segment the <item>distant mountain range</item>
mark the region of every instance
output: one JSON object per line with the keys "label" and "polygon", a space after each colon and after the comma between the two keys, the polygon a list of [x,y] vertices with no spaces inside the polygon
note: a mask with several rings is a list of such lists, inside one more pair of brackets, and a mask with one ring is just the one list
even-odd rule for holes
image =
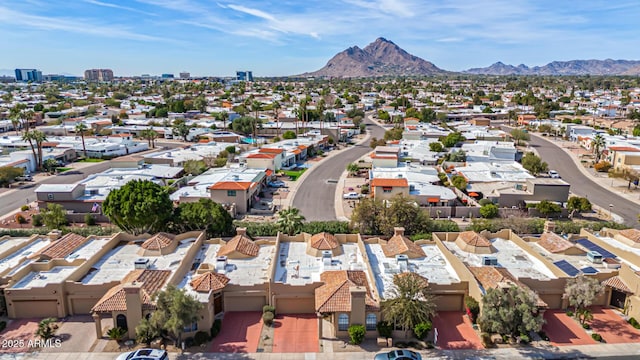
{"label": "distant mountain range", "polygon": [[[343,77],[347,78],[356,77],[407,76],[424,76],[448,74],[454,73],[439,68],[432,63],[407,52],[391,41],[381,37],[362,49],[357,46],[350,47],[331,58],[324,67],[316,71],[298,75],[306,77]],[[509,65],[499,62],[484,68],[474,68],[461,72],[468,74],[501,75],[640,75],[640,61],[605,59],[607,60],[587,60],[555,61],[543,66],[529,67],[523,64],[517,66]]]}
{"label": "distant mountain range", "polygon": [[390,76],[433,75],[445,74],[447,72],[437,67],[432,63],[408,53],[393,42],[383,38],[379,38],[362,49],[357,46],[351,47],[337,54],[322,68],[314,72],[302,74],[301,76],[330,77],[367,77]]}

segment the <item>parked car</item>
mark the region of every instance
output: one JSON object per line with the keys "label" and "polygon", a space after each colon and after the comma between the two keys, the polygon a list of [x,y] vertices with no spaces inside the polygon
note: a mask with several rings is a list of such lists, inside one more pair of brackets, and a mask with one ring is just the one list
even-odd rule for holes
{"label": "parked car", "polygon": [[558,172],[554,170],[549,170],[548,174],[550,178],[559,178],[557,179],[561,178]]}
{"label": "parked car", "polygon": [[156,349],[145,348],[137,350],[121,354],[115,360],[168,360],[168,353],[164,350]]}
{"label": "parked car", "polygon": [[32,175],[26,174],[25,175],[19,176],[14,179],[17,181],[33,181]]}
{"label": "parked car", "polygon": [[275,181],[267,182],[267,186],[276,188],[280,188],[287,187],[286,183],[282,182],[284,181],[277,180]]}
{"label": "parked car", "polygon": [[362,196],[356,192],[348,192],[350,193],[343,194],[343,199],[358,199]]}
{"label": "parked car", "polygon": [[395,350],[386,353],[382,353],[378,354],[374,357],[374,360],[421,360],[422,358],[420,354],[409,350]]}

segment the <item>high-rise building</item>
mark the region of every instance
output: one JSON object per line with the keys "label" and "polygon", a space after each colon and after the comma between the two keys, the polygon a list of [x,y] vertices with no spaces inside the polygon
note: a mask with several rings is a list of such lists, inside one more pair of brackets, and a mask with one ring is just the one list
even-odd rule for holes
{"label": "high-rise building", "polygon": [[252,71],[236,71],[236,80],[238,81],[242,81],[253,82],[253,78]]}
{"label": "high-rise building", "polygon": [[180,74],[179,75],[181,79],[187,79],[191,77],[189,72],[180,72]]}
{"label": "high-rise building", "polygon": [[161,73],[161,78],[164,79],[172,79],[174,78],[174,74],[166,73],[162,74]]}
{"label": "high-rise building", "polygon": [[26,82],[30,81],[35,82],[42,82],[43,78],[42,77],[42,72],[36,69],[15,69],[16,81],[21,82]]}
{"label": "high-rise building", "polygon": [[113,71],[110,69],[89,69],[84,72],[84,79],[87,81],[112,81],[114,78]]}

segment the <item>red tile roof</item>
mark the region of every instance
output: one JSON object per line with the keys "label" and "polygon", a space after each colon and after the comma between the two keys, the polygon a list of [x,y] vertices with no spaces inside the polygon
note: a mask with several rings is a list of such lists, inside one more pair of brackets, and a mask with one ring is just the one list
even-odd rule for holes
{"label": "red tile roof", "polygon": [[325,232],[321,232],[312,236],[310,240],[311,247],[312,247],[318,250],[329,250],[337,248],[339,245],[339,243],[334,235]]}
{"label": "red tile roof", "polygon": [[276,157],[277,156],[276,154],[264,153],[255,153],[247,155],[247,158],[256,159],[272,159]]}
{"label": "red tile roof", "polygon": [[479,234],[474,231],[465,231],[460,233],[458,237],[464,242],[469,245],[477,247],[491,247],[491,242],[483,236]]}
{"label": "red tile roof", "polygon": [[403,254],[408,256],[411,258],[421,258],[426,256],[422,248],[411,240],[404,236],[399,234],[396,234],[388,240],[387,244],[382,246],[383,253],[388,257],[394,257],[397,255]]}
{"label": "red tile roof", "polygon": [[574,246],[571,242],[554,233],[550,232],[546,232],[541,235],[540,240],[536,243],[540,246],[552,253],[561,253]]}
{"label": "red tile roof", "polygon": [[72,253],[76,249],[81,245],[86,242],[87,238],[77,234],[70,233],[63,236],[59,239],[54,241],[49,245],[38,252],[32,257],[42,257],[50,259],[61,259],[66,257]]}
{"label": "red tile roof", "polygon": [[260,148],[259,151],[261,153],[266,153],[281,154],[284,150],[280,148]]}
{"label": "red tile roof", "polygon": [[210,187],[210,189],[215,190],[245,190],[249,189],[252,185],[252,183],[250,182],[239,182],[227,181],[223,181],[215,184]]}
{"label": "red tile roof", "polygon": [[610,149],[609,150],[613,151],[617,151],[636,152],[640,152],[640,149],[636,148],[637,147],[619,146],[612,146],[608,148]]}
{"label": "red tile roof", "polygon": [[320,276],[320,280],[325,284],[315,289],[315,304],[317,312],[323,312],[327,313],[334,312],[351,312],[351,296],[350,287],[357,286],[362,286],[366,288],[365,302],[366,306],[366,310],[373,311],[379,310],[379,306],[371,295],[371,291],[364,271],[358,271],[341,270],[337,271],[325,271]]}
{"label": "red tile roof", "polygon": [[[530,290],[528,286],[520,282],[505,268],[501,268],[489,266],[475,267],[467,267],[470,271],[485,290],[499,288],[504,284]],[[537,305],[539,307],[547,307],[547,305],[536,293]]]}
{"label": "red tile roof", "polygon": [[229,283],[230,279],[223,274],[221,274],[209,271],[194,278],[190,283],[191,287],[198,292],[203,292],[207,293],[211,291],[215,292],[221,290]]}
{"label": "red tile roof", "polygon": [[619,231],[619,234],[632,241],[636,243],[640,243],[640,230],[636,229],[625,229],[627,230],[623,230]]}
{"label": "red tile roof", "polygon": [[371,182],[371,187],[409,187],[408,181],[406,178],[394,179],[378,178],[374,178]]}
{"label": "red tile roof", "polygon": [[160,250],[169,246],[170,246],[174,239],[176,235],[161,232],[144,241],[141,247],[147,250]]}
{"label": "red tile roof", "polygon": [[237,252],[246,256],[253,257],[257,256],[259,251],[260,247],[251,240],[248,236],[243,234],[239,234],[234,237],[229,241],[225,245],[221,246],[217,253],[217,256],[226,256],[234,252]]}
{"label": "red tile roof", "polygon": [[619,276],[614,276],[602,282],[602,285],[608,286],[620,291],[630,294],[634,293]]}
{"label": "red tile roof", "polygon": [[126,302],[126,293],[124,287],[125,284],[136,282],[142,283],[141,290],[142,310],[155,310],[155,305],[152,300],[153,295],[166,284],[165,283],[173,271],[167,270],[146,270],[135,270],[129,273],[122,281],[122,283],[110,289],[96,304],[92,309],[92,312],[103,313],[108,313],[116,311],[126,311],[127,307]]}

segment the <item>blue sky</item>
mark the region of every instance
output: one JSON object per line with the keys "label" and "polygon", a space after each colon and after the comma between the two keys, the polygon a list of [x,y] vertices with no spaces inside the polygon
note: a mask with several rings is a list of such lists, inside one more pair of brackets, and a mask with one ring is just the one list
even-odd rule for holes
{"label": "blue sky", "polygon": [[231,1],[217,0],[1,0],[0,5],[0,69],[39,67],[44,73],[66,73],[80,75],[87,68],[112,68],[116,76],[127,75],[175,73],[185,70],[194,75],[230,76],[238,69],[250,69],[257,76],[288,75],[317,70],[335,54],[352,45],[364,46],[381,36],[393,41],[409,52],[432,62],[441,68],[454,71],[486,66],[498,61],[513,64],[542,65],[554,60],[591,59],[640,59],[637,21],[640,17],[640,7],[636,1],[568,0],[463,0],[300,0]]}

